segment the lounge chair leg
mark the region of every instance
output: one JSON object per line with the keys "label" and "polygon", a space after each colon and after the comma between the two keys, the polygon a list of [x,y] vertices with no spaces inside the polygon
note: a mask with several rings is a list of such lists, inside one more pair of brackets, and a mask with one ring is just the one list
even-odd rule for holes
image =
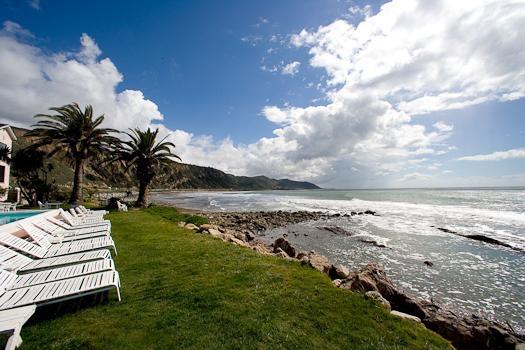
{"label": "lounge chair leg", "polygon": [[113,250],[114,250],[116,256],[118,256],[118,252],[117,251],[116,246],[113,246]]}
{"label": "lounge chair leg", "polygon": [[120,289],[118,286],[116,287],[117,291],[118,301],[121,302],[121,298]]}

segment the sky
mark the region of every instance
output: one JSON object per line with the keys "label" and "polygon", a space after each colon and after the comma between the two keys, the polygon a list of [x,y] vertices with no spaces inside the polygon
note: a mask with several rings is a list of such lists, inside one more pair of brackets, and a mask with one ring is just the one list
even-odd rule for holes
{"label": "sky", "polygon": [[121,129],[155,127],[176,144],[176,153],[187,163],[213,167],[238,175],[259,175],[310,181],[328,188],[495,186],[525,186],[525,30],[525,0],[487,0],[465,1],[450,0],[354,1],[336,0],[236,1],[118,1],[0,0],[0,122],[28,128],[35,122],[33,115],[67,103],[92,104],[96,113],[105,115],[105,126]]}

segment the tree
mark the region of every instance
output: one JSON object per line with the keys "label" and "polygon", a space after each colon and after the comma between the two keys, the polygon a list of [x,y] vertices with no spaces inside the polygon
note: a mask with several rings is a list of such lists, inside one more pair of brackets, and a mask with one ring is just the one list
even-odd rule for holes
{"label": "tree", "polygon": [[69,202],[71,204],[78,204],[82,199],[82,187],[85,164],[100,154],[108,154],[115,144],[120,143],[119,139],[111,135],[119,131],[108,128],[102,128],[101,125],[104,120],[104,115],[93,118],[93,108],[88,104],[82,112],[78,104],[73,103],[62,107],[54,107],[49,109],[57,113],[52,115],[38,114],[34,118],[44,118],[33,125],[34,129],[28,132],[26,136],[37,136],[36,140],[32,147],[37,148],[45,146],[50,146],[49,156],[56,154],[62,154],[68,159],[74,170],[73,186]]}
{"label": "tree", "polygon": [[153,131],[148,128],[145,132],[138,129],[131,129],[131,133],[127,133],[131,140],[121,142],[118,158],[126,163],[128,169],[133,168],[139,183],[139,192],[137,201],[135,205],[138,207],[147,207],[148,203],[148,188],[151,182],[158,173],[175,158],[181,160],[180,157],[173,153],[171,149],[176,147],[172,142],[165,141],[165,138],[157,142],[158,130]]}
{"label": "tree", "polygon": [[36,206],[38,201],[44,201],[49,200],[49,196],[52,191],[56,189],[54,181],[49,181],[49,175],[53,169],[53,165],[47,161],[46,152],[34,149],[31,147],[26,147],[15,152],[11,160],[12,172],[18,186],[21,190],[22,194],[31,206]]}

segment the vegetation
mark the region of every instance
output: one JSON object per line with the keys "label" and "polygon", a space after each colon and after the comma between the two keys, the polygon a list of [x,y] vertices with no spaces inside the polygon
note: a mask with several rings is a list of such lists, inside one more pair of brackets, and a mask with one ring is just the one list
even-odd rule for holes
{"label": "vegetation", "polygon": [[194,224],[198,226],[208,223],[208,220],[204,217],[197,215],[188,214],[184,213],[180,213],[176,208],[167,207],[163,206],[151,205],[146,211],[150,213],[154,214],[174,222],[183,222],[190,223]]}
{"label": "vegetation", "polygon": [[49,200],[50,194],[57,191],[56,183],[49,176],[54,169],[53,164],[48,162],[46,154],[44,151],[27,148],[17,150],[12,159],[12,175],[16,178],[16,182],[22,194],[30,206],[37,206],[37,202]]}
{"label": "vegetation", "polygon": [[82,199],[82,187],[85,163],[109,152],[112,146],[120,141],[110,134],[117,133],[114,129],[100,127],[105,116],[93,117],[93,108],[89,105],[82,111],[76,102],[62,107],[49,108],[57,113],[52,115],[38,114],[35,118],[42,118],[27,135],[37,137],[36,141],[32,146],[33,150],[45,146],[52,146],[48,156],[59,154],[64,156],[68,159],[74,170],[73,184],[69,204],[78,204]]}
{"label": "vegetation", "polygon": [[118,159],[122,160],[127,164],[127,168],[133,168],[139,183],[139,191],[136,206],[144,208],[149,205],[148,194],[149,185],[156,175],[173,162],[172,158],[181,159],[171,151],[176,146],[171,142],[165,141],[165,138],[157,142],[158,130],[153,131],[149,127],[145,132],[138,129],[133,129],[131,133],[127,133],[131,140],[121,142]]}
{"label": "vegetation", "polygon": [[[21,335],[24,341],[20,349],[170,349],[174,348],[217,349],[453,349],[446,341],[418,324],[392,317],[379,306],[357,294],[334,288],[328,278],[314,270],[283,259],[259,255],[252,251],[182,229],[166,218],[170,209],[154,209],[124,213],[111,213],[112,233],[119,250],[116,265],[122,280],[122,303],[116,302],[113,295],[110,302],[24,327]],[[173,217],[176,222],[179,218],[174,211]]]}

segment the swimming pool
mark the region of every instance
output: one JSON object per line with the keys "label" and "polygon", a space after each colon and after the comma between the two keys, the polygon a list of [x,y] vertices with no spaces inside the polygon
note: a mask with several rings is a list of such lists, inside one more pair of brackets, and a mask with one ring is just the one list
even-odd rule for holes
{"label": "swimming pool", "polygon": [[28,210],[24,210],[22,211],[17,211],[0,213],[0,225],[3,225],[32,216],[42,212],[43,211]]}

